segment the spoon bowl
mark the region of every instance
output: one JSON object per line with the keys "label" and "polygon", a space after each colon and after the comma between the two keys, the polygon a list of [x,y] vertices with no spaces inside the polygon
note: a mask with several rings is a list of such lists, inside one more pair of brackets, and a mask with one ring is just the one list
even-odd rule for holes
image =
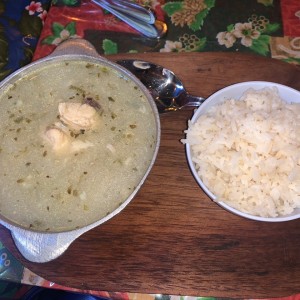
{"label": "spoon bowl", "polygon": [[205,99],[201,97],[193,96],[188,93],[184,87],[181,81],[172,71],[161,66],[150,62],[137,60],[130,60],[120,60],[116,62],[127,69],[137,77],[148,89],[152,95],[156,103],[160,113],[164,113],[192,107],[198,107]]}

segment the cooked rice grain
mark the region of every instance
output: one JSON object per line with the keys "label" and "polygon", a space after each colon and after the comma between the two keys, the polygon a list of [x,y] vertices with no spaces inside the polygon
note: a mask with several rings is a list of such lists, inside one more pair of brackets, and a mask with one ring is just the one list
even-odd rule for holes
{"label": "cooked rice grain", "polygon": [[206,113],[200,116],[194,125],[189,121],[186,137],[182,142],[190,144],[192,157],[198,174],[206,186],[216,197],[216,201],[222,201],[239,210],[250,214],[265,217],[273,217],[290,214],[295,208],[300,207],[300,103],[289,104],[281,100],[276,87],[259,90],[249,89],[243,95],[240,100],[229,99],[220,104],[213,107]]}

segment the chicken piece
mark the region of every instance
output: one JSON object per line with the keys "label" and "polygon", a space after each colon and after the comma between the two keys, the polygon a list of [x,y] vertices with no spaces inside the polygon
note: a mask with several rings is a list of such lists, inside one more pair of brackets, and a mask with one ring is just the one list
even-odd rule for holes
{"label": "chicken piece", "polygon": [[49,142],[52,147],[53,150],[57,152],[62,150],[66,148],[70,143],[70,139],[68,134],[67,134],[60,128],[54,126],[52,127],[47,128],[44,134],[43,138]]}
{"label": "chicken piece", "polygon": [[99,116],[95,108],[87,104],[75,103],[68,103],[64,102],[59,104],[58,108],[60,116],[60,120],[67,125],[70,129],[77,130],[87,130],[96,128],[100,121]]}

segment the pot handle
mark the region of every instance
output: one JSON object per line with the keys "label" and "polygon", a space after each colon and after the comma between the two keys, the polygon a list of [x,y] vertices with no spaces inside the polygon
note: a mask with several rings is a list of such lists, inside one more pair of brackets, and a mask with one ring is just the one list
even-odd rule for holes
{"label": "pot handle", "polygon": [[102,57],[100,58],[107,60],[107,59],[99,55],[95,48],[91,43],[84,39],[78,38],[73,38],[65,41],[57,46],[57,48],[48,56],[51,57],[65,55],[71,54],[82,55],[86,55],[98,58]]}
{"label": "pot handle", "polygon": [[51,233],[47,234],[43,233],[31,232],[30,231],[18,228],[10,228],[13,239],[18,249],[23,256],[28,260],[32,262],[41,263],[48,262],[58,257],[64,253],[73,241],[87,230],[77,230],[68,232],[58,233]]}

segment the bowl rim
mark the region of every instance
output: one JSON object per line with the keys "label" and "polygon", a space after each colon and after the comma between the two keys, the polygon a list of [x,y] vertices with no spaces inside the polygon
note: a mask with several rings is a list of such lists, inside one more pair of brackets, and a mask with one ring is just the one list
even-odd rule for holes
{"label": "bowl rim", "polygon": [[91,63],[111,68],[118,76],[123,77],[132,82],[136,85],[146,98],[152,110],[156,125],[155,148],[154,146],[153,154],[148,166],[136,187],[128,197],[123,200],[122,204],[115,208],[106,215],[83,226],[64,229],[63,230],[57,229],[47,231],[45,230],[34,228],[29,228],[18,223],[6,217],[5,214],[0,213],[0,224],[13,231],[16,230],[24,230],[27,232],[31,232],[48,235],[53,235],[61,233],[74,232],[82,230],[87,231],[106,222],[121,212],[135,197],[147,179],[155,163],[160,146],[161,138],[161,125],[158,110],[153,97],[145,86],[140,81],[136,76],[120,65],[99,55],[95,56],[87,54],[78,53],[59,53],[59,55],[50,55],[35,61],[15,71],[0,82],[0,92],[4,91],[5,92],[17,81],[24,76],[36,71],[37,70],[41,70],[48,65],[54,65],[66,61],[84,62]]}
{"label": "bowl rim", "polygon": [[[191,147],[189,143],[186,143],[185,148],[188,164],[194,178],[198,184],[212,201],[216,203],[221,207],[227,211],[244,218],[257,221],[266,222],[284,222],[294,220],[300,218],[300,212],[292,213],[284,216],[272,217],[262,217],[243,212],[229,205],[223,201],[217,201],[216,198],[217,198],[208,188],[201,179],[198,174],[196,170],[195,165],[192,161]],[[199,117],[201,115],[208,109],[215,104],[211,105],[211,101],[217,97],[221,97],[222,94],[227,91],[232,89],[241,87],[243,89],[242,92],[243,94],[247,89],[252,88],[259,90],[265,87],[277,87],[279,91],[285,90],[299,95],[299,101],[291,101],[294,102],[300,103],[300,91],[285,85],[278,83],[266,81],[247,81],[233,84],[220,89],[211,95],[204,101],[202,105],[196,109],[195,109],[192,117],[190,121],[193,125]],[[219,103],[223,100],[219,100],[218,103]]]}

